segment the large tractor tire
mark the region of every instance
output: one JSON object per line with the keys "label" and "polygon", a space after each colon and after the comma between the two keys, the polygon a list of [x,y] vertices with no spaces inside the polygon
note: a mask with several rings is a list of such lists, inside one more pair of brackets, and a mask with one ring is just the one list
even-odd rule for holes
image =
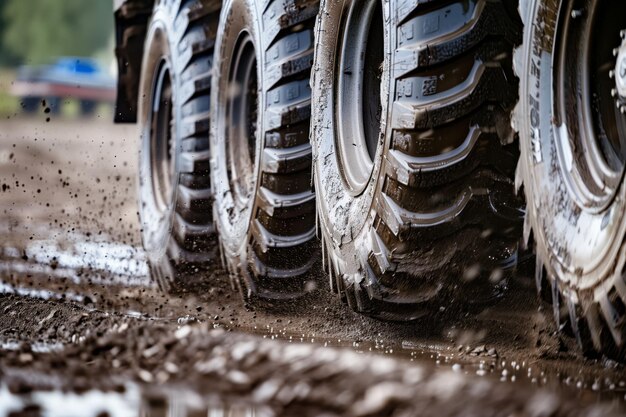
{"label": "large tractor tire", "polygon": [[314,92],[312,134],[315,185],[324,262],[330,274],[330,284],[354,310],[383,319],[410,320],[458,303],[485,302],[500,294],[505,269],[515,264],[524,206],[514,193],[514,172],[519,150],[508,118],[517,96],[518,83],[512,72],[512,49],[520,42],[521,28],[515,2],[478,0],[438,1],[322,0],[316,31],[316,49],[312,87]]}
{"label": "large tractor tire", "polygon": [[176,292],[187,289],[187,278],[198,270],[199,266],[215,260],[217,247],[211,213],[212,195],[209,176],[209,142],[208,138],[211,73],[213,62],[213,49],[220,9],[220,1],[182,0],[178,1],[160,1],[155,4],[145,43],[140,86],[139,120],[142,140],[140,152],[139,191],[140,215],[143,242],[146,250],[152,275],[164,289]]}
{"label": "large tractor tire", "polygon": [[518,184],[523,185],[528,205],[525,227],[525,238],[533,238],[537,259],[536,279],[539,291],[552,299],[554,316],[559,328],[569,326],[585,352],[592,355],[603,354],[618,360],[626,360],[626,245],[626,186],[624,182],[624,165],[626,157],[626,44],[624,37],[626,26],[626,3],[595,0],[583,2],[564,0],[522,0],[520,4],[520,13],[525,24],[523,44],[515,53],[515,69],[520,78],[520,100],[512,119],[520,137],[521,154],[518,170]]}
{"label": "large tractor tire", "polygon": [[228,0],[224,3],[216,43],[216,65],[212,82],[211,123],[211,180],[215,195],[214,212],[223,258],[234,282],[247,299],[276,299],[297,297],[312,289],[310,271],[316,259],[315,224],[315,202],[311,184],[311,148],[309,143],[310,95],[309,80],[313,57],[313,26],[318,8],[317,0],[273,0],[266,2],[254,0]]}

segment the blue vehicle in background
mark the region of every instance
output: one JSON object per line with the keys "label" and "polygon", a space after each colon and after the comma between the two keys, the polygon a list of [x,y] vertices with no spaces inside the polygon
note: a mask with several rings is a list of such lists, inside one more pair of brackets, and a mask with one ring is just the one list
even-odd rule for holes
{"label": "blue vehicle in background", "polygon": [[58,113],[63,100],[71,98],[79,101],[81,114],[86,115],[92,114],[99,103],[113,103],[116,95],[116,80],[109,73],[104,70],[96,60],[90,58],[74,57],[63,57],[57,59],[53,64],[40,66],[23,66],[18,71],[17,78],[12,88],[12,94],[20,98],[24,111],[28,113],[34,112],[43,105],[52,113]]}

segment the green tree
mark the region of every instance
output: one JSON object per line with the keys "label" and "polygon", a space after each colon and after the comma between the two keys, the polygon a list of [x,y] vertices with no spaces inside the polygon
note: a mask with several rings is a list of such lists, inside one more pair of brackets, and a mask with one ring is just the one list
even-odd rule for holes
{"label": "green tree", "polygon": [[3,36],[3,31],[7,26],[7,24],[4,12],[9,1],[4,0],[0,0],[0,66],[12,66],[16,65],[19,61],[18,57],[10,50],[6,47],[2,41]]}
{"label": "green tree", "polygon": [[106,46],[113,29],[113,13],[111,0],[0,0],[0,9],[3,13],[2,26],[0,26],[0,36],[2,36],[2,48],[9,52],[28,64],[37,64],[48,62],[52,57],[68,55],[90,56],[100,49]]}

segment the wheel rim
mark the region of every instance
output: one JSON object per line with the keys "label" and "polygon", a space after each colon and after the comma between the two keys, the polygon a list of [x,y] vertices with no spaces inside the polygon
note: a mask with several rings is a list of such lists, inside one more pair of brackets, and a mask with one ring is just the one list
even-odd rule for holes
{"label": "wheel rim", "polygon": [[226,125],[225,138],[227,165],[227,173],[234,199],[240,206],[245,206],[252,196],[253,192],[253,184],[254,166],[256,155],[256,135],[258,120],[258,93],[257,64],[255,50],[250,34],[244,31],[237,41],[229,71],[229,88],[226,106]]}
{"label": "wheel rim", "polygon": [[169,66],[163,60],[157,68],[151,104],[150,129],[150,154],[150,164],[153,194],[157,210],[161,213],[165,212],[171,204],[173,193],[173,187],[175,171],[175,157],[176,153],[174,142],[174,124],[172,98],[172,83]]}
{"label": "wheel rim", "polygon": [[[621,184],[626,158],[626,72],[626,47],[620,47],[620,31],[626,27],[626,4],[598,1],[583,2],[570,0],[563,2],[559,11],[559,20],[555,36],[555,50],[553,66],[553,114],[559,127],[555,133],[561,165],[568,188],[579,206],[587,211],[601,212],[609,206]],[[621,97],[619,85],[622,80],[625,87]],[[620,75],[622,59],[624,63],[624,75]]]}
{"label": "wheel rim", "polygon": [[339,75],[336,88],[337,118],[337,126],[336,145],[339,152],[339,165],[348,189],[355,195],[362,193],[366,188],[371,177],[378,148],[381,131],[380,123],[382,110],[381,93],[382,64],[384,60],[384,24],[382,16],[382,3],[378,0],[369,0],[362,6],[353,6],[349,11],[345,20],[342,36],[342,44],[336,49],[343,52],[339,58]]}

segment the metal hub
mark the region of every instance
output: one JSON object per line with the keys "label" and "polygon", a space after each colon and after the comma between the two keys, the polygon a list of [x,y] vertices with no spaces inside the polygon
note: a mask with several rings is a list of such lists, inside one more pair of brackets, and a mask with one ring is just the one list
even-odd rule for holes
{"label": "metal hub", "polygon": [[614,78],[616,88],[611,91],[612,96],[616,99],[616,106],[622,114],[626,114],[626,30],[622,30],[620,33],[622,40],[621,45],[613,50],[613,53],[616,57],[615,69],[609,72],[610,78]]}
{"label": "metal hub", "polygon": [[619,31],[626,26],[626,3],[597,0],[564,0],[561,4],[554,39],[554,62],[552,68],[553,110],[556,144],[568,188],[579,207],[590,212],[602,212],[610,205],[621,185],[626,159],[626,44],[624,31]]}
{"label": "metal hub", "polygon": [[227,149],[227,161],[229,181],[236,201],[241,207],[245,206],[252,195],[252,190],[256,153],[256,142],[258,117],[257,72],[257,65],[255,49],[250,34],[244,30],[240,35],[234,51],[229,76],[229,82],[230,88],[227,105],[227,128],[225,137]]}
{"label": "metal hub", "polygon": [[150,133],[151,149],[151,172],[153,192],[158,210],[162,212],[166,211],[172,199],[174,178],[175,178],[175,151],[173,138],[174,122],[172,100],[172,86],[169,66],[164,60],[158,70],[153,92],[151,111],[151,126]]}
{"label": "metal hub", "polygon": [[373,171],[381,133],[381,117],[383,109],[381,98],[381,88],[384,57],[384,26],[382,2],[378,0],[368,0],[350,9],[343,30],[341,45],[338,49],[341,53],[338,58],[340,76],[338,77],[336,87],[336,99],[337,111],[336,115],[337,131],[336,141],[341,171],[346,185],[353,195],[359,195],[367,188]]}

